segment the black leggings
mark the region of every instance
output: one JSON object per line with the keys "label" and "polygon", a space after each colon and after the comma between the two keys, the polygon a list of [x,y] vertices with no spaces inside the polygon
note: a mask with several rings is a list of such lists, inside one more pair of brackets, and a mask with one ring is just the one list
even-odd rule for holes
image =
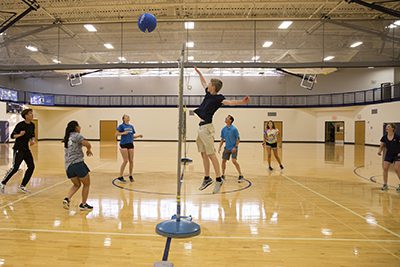
{"label": "black leggings", "polygon": [[14,158],[13,165],[9,171],[8,171],[1,182],[5,185],[18,170],[23,160],[27,165],[27,169],[24,176],[23,180],[21,184],[22,186],[26,186],[28,183],[33,173],[35,167],[33,157],[30,150],[14,150]]}

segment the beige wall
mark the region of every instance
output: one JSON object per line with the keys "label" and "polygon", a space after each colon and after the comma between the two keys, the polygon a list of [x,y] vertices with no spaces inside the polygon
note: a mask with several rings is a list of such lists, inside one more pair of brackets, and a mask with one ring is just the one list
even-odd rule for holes
{"label": "beige wall", "polygon": [[[214,123],[217,138],[219,138],[220,129],[224,126],[224,118],[229,114],[235,117],[235,125],[239,130],[242,141],[262,141],[263,122],[268,119],[283,121],[283,141],[316,141],[323,142],[325,138],[325,121],[345,121],[345,142],[354,142],[354,120],[366,120],[366,144],[378,144],[382,134],[382,124],[385,122],[400,121],[399,111],[400,107],[400,102],[394,102],[385,104],[351,107],[307,109],[269,109],[237,108],[222,108],[215,114]],[[177,140],[177,121],[178,113],[175,108],[95,108],[91,109],[73,108],[60,109],[56,108],[34,109],[35,117],[39,119],[39,139],[62,139],[67,121],[78,120],[82,127],[82,132],[85,137],[91,139],[99,139],[99,120],[119,120],[124,113],[130,115],[137,132],[144,134],[146,140]],[[199,119],[195,116],[187,116],[187,132],[188,140],[195,140]],[[268,117],[267,112],[277,112],[277,117]],[[378,108],[378,114],[372,116],[371,109]]]}

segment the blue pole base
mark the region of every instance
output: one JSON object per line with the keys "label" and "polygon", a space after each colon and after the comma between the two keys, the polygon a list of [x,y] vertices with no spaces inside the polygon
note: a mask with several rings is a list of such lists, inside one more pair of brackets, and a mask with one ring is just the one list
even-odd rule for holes
{"label": "blue pole base", "polygon": [[171,219],[157,224],[156,229],[156,233],[162,236],[172,238],[186,238],[196,236],[200,234],[201,233],[201,229],[199,224],[195,223],[190,220],[180,219],[182,220],[178,221],[175,219]]}

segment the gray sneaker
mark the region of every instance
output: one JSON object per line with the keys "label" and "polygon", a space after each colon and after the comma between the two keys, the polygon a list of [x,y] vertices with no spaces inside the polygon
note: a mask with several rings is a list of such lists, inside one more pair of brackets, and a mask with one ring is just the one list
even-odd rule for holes
{"label": "gray sneaker", "polygon": [[241,175],[238,177],[238,183],[241,183],[245,181],[244,177]]}
{"label": "gray sneaker", "polygon": [[200,187],[199,188],[200,191],[205,189],[214,182],[213,181],[211,178],[207,178],[209,179],[204,179]]}
{"label": "gray sneaker", "polygon": [[5,185],[4,184],[0,182],[0,193],[4,194],[5,192]]}
{"label": "gray sneaker", "polygon": [[388,185],[386,184],[384,184],[381,189],[383,191],[388,191],[389,189]]}
{"label": "gray sneaker", "polygon": [[219,193],[222,185],[224,181],[225,180],[221,180],[221,182],[217,181],[215,182],[215,186],[213,192],[213,194],[215,194]]}
{"label": "gray sneaker", "polygon": [[20,192],[26,193],[30,193],[30,191],[28,191],[26,187],[21,185],[18,187],[18,188]]}

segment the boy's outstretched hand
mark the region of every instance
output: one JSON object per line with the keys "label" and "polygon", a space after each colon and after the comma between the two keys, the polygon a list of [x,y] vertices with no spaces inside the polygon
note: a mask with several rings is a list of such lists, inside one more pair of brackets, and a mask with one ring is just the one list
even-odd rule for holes
{"label": "boy's outstretched hand", "polygon": [[248,104],[250,101],[250,97],[249,96],[245,96],[242,100],[244,104]]}

